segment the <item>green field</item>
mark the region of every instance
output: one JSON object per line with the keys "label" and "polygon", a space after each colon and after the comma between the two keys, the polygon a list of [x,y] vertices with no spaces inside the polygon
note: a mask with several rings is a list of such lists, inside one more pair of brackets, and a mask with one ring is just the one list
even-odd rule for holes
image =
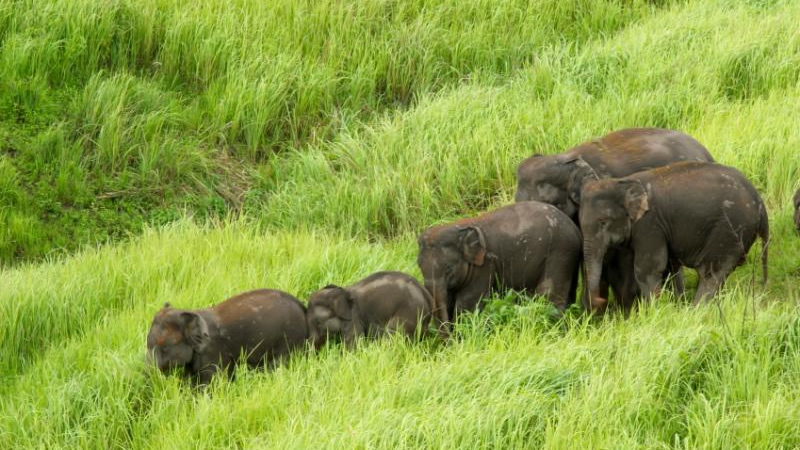
{"label": "green field", "polygon": [[[791,199],[800,182],[800,2],[773,0],[596,1],[592,0],[478,1],[292,0],[0,0],[0,448],[609,448],[800,448],[800,237],[793,231]],[[512,202],[516,164],[531,153],[558,153],[585,140],[631,125],[681,129],[705,144],[718,161],[741,169],[761,192],[771,213],[770,282],[760,287],[758,243],[714,303],[694,309],[672,298],[661,297],[628,317],[588,318],[578,307],[556,322],[546,301],[509,295],[494,299],[483,313],[466,317],[447,346],[434,339],[413,343],[398,339],[364,343],[351,353],[333,344],[318,354],[302,354],[272,373],[242,369],[233,381],[220,378],[202,393],[144,366],[145,337],[152,317],[166,300],[179,307],[204,307],[258,286],[282,289],[303,298],[326,283],[348,284],[378,270],[402,270],[416,275],[416,235],[425,227]]]}

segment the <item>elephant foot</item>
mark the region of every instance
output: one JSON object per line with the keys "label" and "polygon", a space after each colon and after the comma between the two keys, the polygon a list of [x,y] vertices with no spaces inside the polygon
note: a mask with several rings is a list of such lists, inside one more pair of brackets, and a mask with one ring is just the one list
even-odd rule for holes
{"label": "elephant foot", "polygon": [[591,312],[600,314],[604,313],[607,307],[608,303],[608,299],[601,297],[596,297],[591,300]]}

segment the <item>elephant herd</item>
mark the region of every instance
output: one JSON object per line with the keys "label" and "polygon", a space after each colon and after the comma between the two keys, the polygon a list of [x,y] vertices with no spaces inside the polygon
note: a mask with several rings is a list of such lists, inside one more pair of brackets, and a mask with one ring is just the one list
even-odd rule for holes
{"label": "elephant herd", "polygon": [[[577,286],[580,273],[585,283],[580,297],[585,310],[604,313],[613,294],[613,305],[626,311],[671,285],[677,296],[684,293],[682,266],[697,269],[698,283],[694,304],[711,299],[736,267],[742,264],[757,236],[762,240],[761,264],[766,284],[769,226],[766,209],[758,192],[739,170],[716,163],[707,149],[692,137],[677,131],[654,128],[622,129],[554,156],[533,155],[518,166],[515,203],[478,216],[428,228],[418,236],[418,265],[424,278],[424,287],[413,277],[400,272],[378,272],[350,286],[329,285],[311,294],[306,306],[287,292],[265,289],[242,293],[212,307],[196,310],[176,309],[167,304],[156,314],[147,337],[147,359],[164,372],[182,366],[185,374],[205,385],[219,369],[229,370],[243,356],[248,364],[273,366],[310,341],[318,349],[331,337],[340,337],[349,348],[359,338],[401,332],[410,337],[434,327],[444,339],[461,312],[474,310],[494,291],[512,289],[545,296],[562,313],[578,297]],[[800,233],[800,189],[794,197],[795,225]]]}

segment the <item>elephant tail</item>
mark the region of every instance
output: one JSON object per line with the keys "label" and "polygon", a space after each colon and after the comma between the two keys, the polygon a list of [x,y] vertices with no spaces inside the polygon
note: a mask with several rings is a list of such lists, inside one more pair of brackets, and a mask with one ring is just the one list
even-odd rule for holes
{"label": "elephant tail", "polygon": [[766,286],[768,278],[768,260],[769,234],[769,222],[766,209],[763,203],[760,206],[760,220],[758,233],[762,243],[761,262],[762,260],[762,284]]}

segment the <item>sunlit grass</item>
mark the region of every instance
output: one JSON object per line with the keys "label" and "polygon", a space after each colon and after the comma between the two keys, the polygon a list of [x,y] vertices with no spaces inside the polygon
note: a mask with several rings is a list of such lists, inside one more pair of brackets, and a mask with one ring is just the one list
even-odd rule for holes
{"label": "sunlit grass", "polygon": [[[798,3],[785,1],[571,2],[264,2],[159,0],[0,2],[0,258],[18,263],[0,270],[0,448],[800,448],[800,286],[800,242],[791,225],[790,197],[800,185],[800,44]],[[511,202],[517,162],[533,153],[556,153],[588,139],[628,125],[678,128],[697,137],[720,162],[742,169],[765,197],[771,219],[770,284],[760,287],[759,243],[713,303],[694,309],[679,299],[660,298],[625,317],[589,318],[576,307],[558,322],[546,301],[509,294],[495,299],[482,314],[466,316],[447,345],[436,340],[363,342],[353,353],[333,345],[316,354],[302,353],[274,372],[240,369],[234,380],[218,379],[203,393],[144,366],[145,335],[154,314],[166,300],[180,307],[204,308],[241,291],[262,287],[282,289],[303,299],[325,283],[349,284],[377,270],[400,270],[416,275],[416,235],[423,227]],[[84,242],[113,242],[34,263],[19,263],[27,251],[42,256],[52,249],[43,238],[71,230]],[[48,227],[49,215],[69,211],[68,229]],[[140,209],[158,224],[191,215],[168,226],[143,227]],[[117,215],[129,216],[131,228],[118,229]]]}

